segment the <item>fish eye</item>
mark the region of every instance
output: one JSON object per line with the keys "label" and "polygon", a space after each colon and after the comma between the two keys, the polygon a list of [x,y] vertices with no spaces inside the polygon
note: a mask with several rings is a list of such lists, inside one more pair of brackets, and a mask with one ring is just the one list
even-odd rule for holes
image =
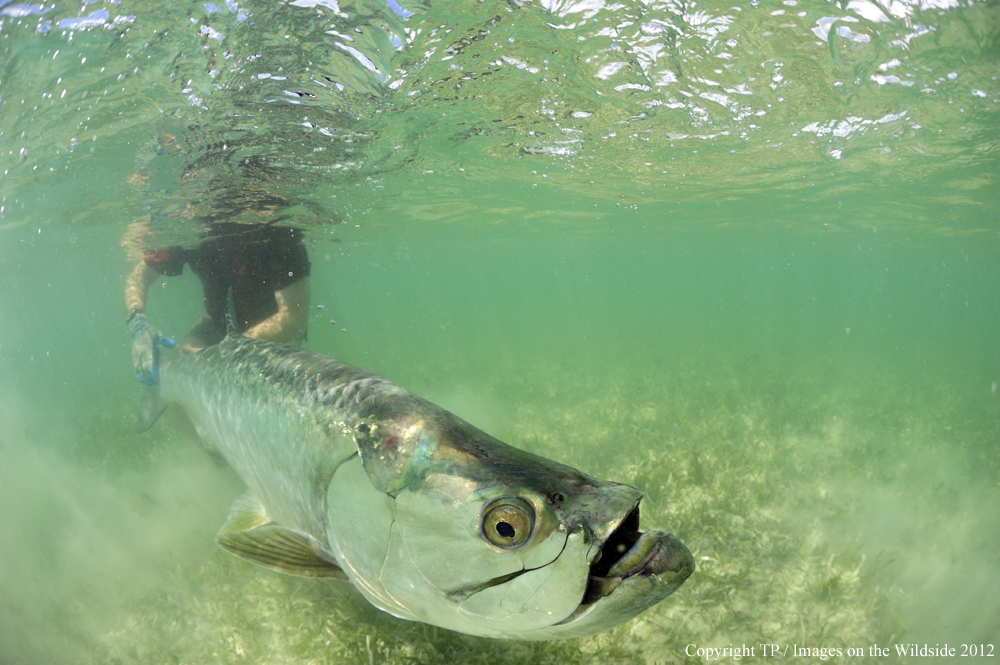
{"label": "fish eye", "polygon": [[481,531],[484,538],[493,545],[506,549],[511,549],[522,546],[529,538],[534,527],[535,517],[534,510],[530,503],[517,497],[502,497],[493,501],[486,506],[482,514]]}

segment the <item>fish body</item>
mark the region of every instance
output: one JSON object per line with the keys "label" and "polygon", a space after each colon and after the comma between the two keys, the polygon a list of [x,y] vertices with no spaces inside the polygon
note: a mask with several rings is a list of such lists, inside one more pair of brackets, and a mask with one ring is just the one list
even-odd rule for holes
{"label": "fish body", "polygon": [[219,345],[162,362],[159,385],[146,391],[137,429],[149,428],[169,402],[179,403],[202,436],[233,468],[248,486],[248,493],[236,501],[216,540],[233,554],[285,573],[347,579],[374,605],[393,615],[475,635],[537,641],[591,635],[622,623],[671,594],[695,570],[691,554],[677,538],[663,531],[638,532],[641,492],[625,485],[593,479],[577,470],[506,445],[445,410],[373,374],[315,352],[229,334]]}

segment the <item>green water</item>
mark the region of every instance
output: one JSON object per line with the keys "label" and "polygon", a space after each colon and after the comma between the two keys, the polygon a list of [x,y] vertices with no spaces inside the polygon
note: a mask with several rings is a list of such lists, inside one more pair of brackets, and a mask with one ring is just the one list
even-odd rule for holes
{"label": "green water", "polygon": [[[1000,186],[1000,6],[992,2],[544,2],[262,3],[142,2],[24,5],[0,1],[0,663],[568,663],[694,663],[698,647],[754,646],[749,662],[820,662],[794,649],[840,649],[845,662],[952,662],[953,658],[898,657],[895,645],[1000,645]],[[471,638],[381,615],[346,586],[282,576],[233,559],[213,539],[243,485],[166,420],[141,437],[131,431],[141,392],[131,365],[121,292],[131,264],[122,235],[144,224],[157,246],[197,242],[193,231],[216,219],[275,220],[305,229],[313,269],[309,347],[375,371],[517,446],[644,490],[642,526],[669,529],[691,548],[699,569],[676,594],[630,623],[595,638],[536,645]],[[200,286],[190,273],[154,284],[147,313],[168,334],[182,335],[201,314]]]}

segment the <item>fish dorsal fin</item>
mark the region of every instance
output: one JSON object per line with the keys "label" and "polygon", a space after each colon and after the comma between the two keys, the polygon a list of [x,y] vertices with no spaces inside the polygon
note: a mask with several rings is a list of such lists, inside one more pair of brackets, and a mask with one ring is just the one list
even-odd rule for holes
{"label": "fish dorsal fin", "polygon": [[248,493],[235,502],[228,518],[216,538],[219,545],[233,555],[282,573],[311,577],[328,577],[346,580],[346,575],[339,567],[318,555],[309,536],[299,531],[273,524],[257,499]]}

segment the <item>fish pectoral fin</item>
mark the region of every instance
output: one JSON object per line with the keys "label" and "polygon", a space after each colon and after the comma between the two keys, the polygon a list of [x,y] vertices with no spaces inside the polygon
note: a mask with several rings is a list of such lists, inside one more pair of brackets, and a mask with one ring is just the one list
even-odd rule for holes
{"label": "fish pectoral fin", "polygon": [[313,548],[310,538],[299,531],[272,524],[267,524],[244,531],[226,532],[220,531],[216,539],[218,544],[233,555],[282,573],[311,577],[329,577],[346,580],[347,576],[339,567],[319,556]]}
{"label": "fish pectoral fin", "polygon": [[330,577],[346,580],[346,575],[339,567],[319,555],[310,537],[299,531],[273,524],[263,505],[251,492],[247,492],[235,501],[225,522],[216,537],[218,544],[233,555],[282,573],[312,577]]}
{"label": "fish pectoral fin", "polygon": [[262,504],[252,493],[248,491],[237,499],[232,506],[226,521],[220,530],[218,535],[248,531],[267,524],[271,522],[270,518]]}

